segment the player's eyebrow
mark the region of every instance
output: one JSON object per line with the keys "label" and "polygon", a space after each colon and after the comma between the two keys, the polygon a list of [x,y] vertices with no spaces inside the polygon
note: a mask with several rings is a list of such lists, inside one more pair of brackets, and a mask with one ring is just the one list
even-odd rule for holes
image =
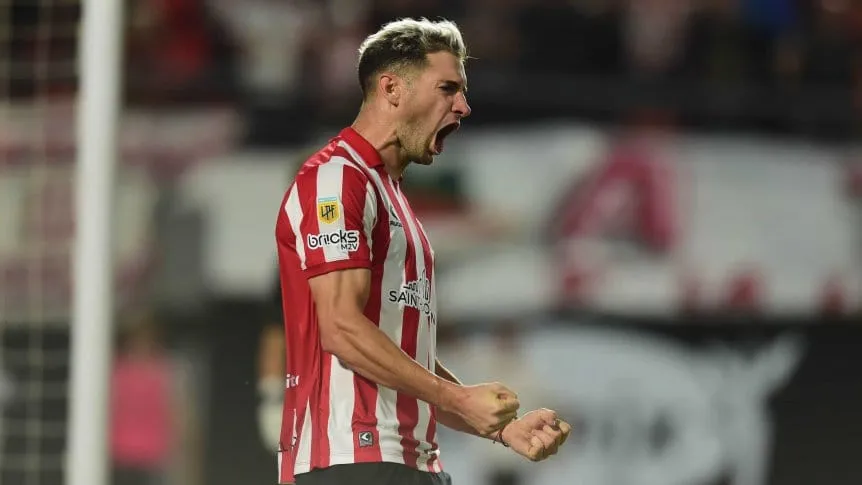
{"label": "player's eyebrow", "polygon": [[467,90],[467,86],[466,83],[458,82],[460,81],[449,80],[445,80],[441,83],[448,87],[453,87],[464,92],[466,94]]}

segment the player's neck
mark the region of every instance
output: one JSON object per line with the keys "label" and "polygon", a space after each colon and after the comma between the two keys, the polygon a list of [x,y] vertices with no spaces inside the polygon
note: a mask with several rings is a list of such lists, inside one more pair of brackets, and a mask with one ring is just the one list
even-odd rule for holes
{"label": "player's neck", "polygon": [[397,137],[395,125],[384,121],[377,117],[371,116],[361,110],[351,127],[373,146],[379,154],[387,172],[393,180],[399,180],[410,161],[402,160],[401,147]]}

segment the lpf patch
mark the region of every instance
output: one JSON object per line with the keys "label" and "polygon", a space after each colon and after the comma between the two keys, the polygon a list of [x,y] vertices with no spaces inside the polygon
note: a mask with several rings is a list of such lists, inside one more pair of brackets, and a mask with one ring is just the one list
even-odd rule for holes
{"label": "lpf patch", "polygon": [[369,431],[363,431],[358,433],[358,443],[360,448],[373,446],[374,440],[373,433]]}
{"label": "lpf patch", "polygon": [[326,224],[330,224],[336,222],[340,217],[340,211],[338,201],[336,197],[332,197],[328,198],[319,198],[317,202],[317,209],[319,221]]}

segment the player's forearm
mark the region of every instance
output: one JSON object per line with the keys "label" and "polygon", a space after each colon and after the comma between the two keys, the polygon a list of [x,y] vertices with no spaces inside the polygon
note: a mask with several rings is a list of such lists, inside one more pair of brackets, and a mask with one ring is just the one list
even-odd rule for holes
{"label": "player's forearm", "polygon": [[471,435],[483,437],[477,431],[476,429],[471,426],[462,418],[456,414],[437,408],[436,411],[436,417],[438,422],[448,428]]}
{"label": "player's forearm", "polygon": [[442,365],[441,361],[438,358],[435,362],[435,373],[440,377],[448,381],[459,385],[463,385],[462,381],[455,376],[451,371]]}
{"label": "player's forearm", "polygon": [[266,324],[262,332],[259,344],[258,373],[259,380],[270,379],[284,380],[285,351],[283,331],[277,322],[271,322]]}
{"label": "player's forearm", "polygon": [[[456,414],[445,411],[438,408],[436,412],[437,421],[443,425],[451,429],[476,436],[481,436],[476,430],[464,421],[461,417]],[[440,377],[447,381],[454,383],[462,386],[462,382],[438,360],[435,361],[435,373]]]}
{"label": "player's forearm", "polygon": [[278,325],[271,323],[266,325],[261,335],[259,350],[257,389],[260,400],[258,412],[261,419],[269,416],[265,426],[261,424],[261,429],[265,434],[269,433],[266,445],[277,446],[278,440],[278,433],[281,411],[285,388],[285,353],[283,332]]}
{"label": "player's forearm", "polygon": [[396,345],[370,321],[362,315],[352,317],[356,321],[343,321],[335,326],[339,329],[324,344],[324,349],[338,357],[343,363],[354,371],[378,384],[406,394],[431,404],[441,410],[452,411],[458,407],[461,386],[438,376],[423,367]]}

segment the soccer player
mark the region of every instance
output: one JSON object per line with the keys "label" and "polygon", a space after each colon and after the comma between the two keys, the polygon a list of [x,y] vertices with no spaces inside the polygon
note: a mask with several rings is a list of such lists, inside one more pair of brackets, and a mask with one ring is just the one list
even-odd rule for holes
{"label": "soccer player", "polygon": [[426,234],[401,190],[401,179],[409,163],[428,165],[444,149],[444,141],[471,112],[466,100],[465,46],[457,26],[450,22],[406,19],[389,23],[367,38],[360,47],[358,73],[364,101],[355,120],[305,163],[285,195],[276,226],[287,352],[285,403],[279,455],[279,482],[301,485],[377,484],[408,485],[452,483],[442,468],[436,437],[437,424],[501,443],[530,460],[539,461],[555,454],[572,429],[551,410],[539,409],[517,418],[519,402],[515,392],[498,383],[464,385],[436,359],[437,311],[434,254]]}

